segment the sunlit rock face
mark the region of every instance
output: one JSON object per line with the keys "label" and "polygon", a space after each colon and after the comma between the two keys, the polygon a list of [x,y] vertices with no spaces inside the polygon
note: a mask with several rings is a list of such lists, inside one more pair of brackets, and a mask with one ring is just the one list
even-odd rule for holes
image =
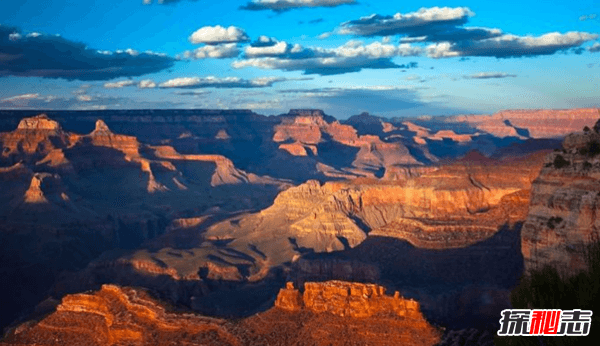
{"label": "sunlit rock face", "polygon": [[526,272],[549,265],[555,268],[563,275],[568,276],[573,275],[586,268],[585,256],[585,246],[600,240],[600,161],[600,135],[594,130],[571,134],[563,141],[563,149],[547,156],[545,166],[532,186],[531,203],[527,220],[522,231],[522,251],[525,261]]}
{"label": "sunlit rock face", "polygon": [[180,345],[287,345],[327,343],[333,345],[345,345],[356,342],[362,344],[433,345],[439,342],[441,333],[427,322],[421,313],[417,302],[400,297],[397,292],[394,297],[385,295],[383,287],[371,284],[357,284],[349,282],[334,281],[325,283],[307,283],[303,298],[292,286],[281,290],[273,309],[236,321],[206,317],[197,314],[170,312],[164,305],[141,290],[104,284],[98,292],[65,296],[52,313],[39,321],[26,322],[10,330],[0,345],[6,346],[23,345]]}
{"label": "sunlit rock face", "polygon": [[325,312],[340,316],[363,317],[369,317],[379,314],[392,314],[417,320],[424,320],[417,301],[409,299],[405,299],[395,292],[394,296],[385,295],[385,288],[375,284],[367,284],[339,281],[329,281],[320,283],[310,282],[304,283],[304,291],[301,295],[298,289],[294,289],[293,284],[287,283],[286,289],[281,289],[274,306],[291,311],[298,311],[304,308],[318,313]]}
{"label": "sunlit rock face", "polygon": [[557,110],[538,109],[540,110],[507,110],[496,113],[491,116],[483,116],[479,115],[448,117],[444,121],[448,123],[465,123],[478,129],[495,135],[499,137],[514,136],[520,136],[534,138],[560,138],[572,132],[581,130],[585,126],[589,126],[593,125],[598,117],[598,108],[583,108],[581,109]]}
{"label": "sunlit rock face", "polygon": [[199,345],[211,344],[216,345],[240,345],[239,339],[226,329],[226,321],[189,314],[178,314],[167,312],[163,306],[142,291],[110,285],[104,285],[101,290],[95,293],[69,295],[63,298],[61,304],[57,306],[56,311],[38,323],[33,322],[23,324],[12,331],[0,345],[96,345],[100,346],[125,344],[130,345],[157,345],[176,344]]}
{"label": "sunlit rock face", "polygon": [[33,117],[22,119],[14,131],[5,133],[0,133],[0,142],[2,146],[2,151],[0,159],[0,163],[10,164],[25,160],[29,161],[39,159],[46,155],[54,150],[59,150],[68,146],[73,140],[69,134],[63,131],[59,123],[51,119],[45,114],[41,114]]}

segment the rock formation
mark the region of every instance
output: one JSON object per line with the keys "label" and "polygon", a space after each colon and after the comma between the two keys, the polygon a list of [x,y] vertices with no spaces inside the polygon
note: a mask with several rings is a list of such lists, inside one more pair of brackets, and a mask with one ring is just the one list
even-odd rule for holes
{"label": "rock formation", "polygon": [[600,135],[594,130],[589,130],[572,134],[565,138],[562,150],[551,153],[546,159],[546,163],[539,176],[532,184],[531,203],[527,219],[522,231],[522,248],[526,272],[548,266],[556,268],[561,275],[571,276],[586,268],[585,255],[586,245],[600,241],[600,219],[597,214],[600,209]]}
{"label": "rock formation", "polygon": [[[0,345],[4,346],[29,345],[168,345],[310,345],[321,343],[336,345],[346,345],[350,343],[400,345],[432,345],[439,341],[441,333],[427,322],[419,311],[418,303],[397,296],[391,297],[382,295],[384,289],[376,285],[363,285],[344,282],[332,282],[323,284],[307,284],[304,302],[308,304],[305,311],[290,309],[281,310],[285,293],[294,289],[282,290],[277,300],[275,308],[235,322],[188,313],[169,312],[162,304],[141,290],[104,284],[98,292],[65,296],[54,312],[38,321],[26,322],[10,330]],[[348,314],[340,314],[336,308],[341,302]],[[321,314],[319,310],[321,306],[327,307],[332,314]],[[298,293],[292,304],[302,304],[302,299]]]}
{"label": "rock formation", "polygon": [[12,330],[0,344],[4,346],[15,345],[96,345],[100,346],[111,345],[158,345],[175,344],[198,345],[242,345],[239,338],[229,331],[231,325],[227,321],[188,314],[179,314],[167,312],[160,304],[142,291],[105,284],[100,291],[92,294],[77,294],[64,297],[54,313],[37,323],[33,322],[23,324]]}
{"label": "rock formation", "polygon": [[581,130],[584,126],[592,126],[595,122],[598,116],[598,109],[594,108],[555,110],[509,110],[496,113],[491,116],[481,115],[446,117],[443,122],[448,123],[465,123],[480,130],[493,134],[499,137],[514,136],[521,136],[535,138],[560,138],[572,132]]}
{"label": "rock formation", "polygon": [[[266,206],[280,189],[290,186],[286,182],[245,172],[236,168],[232,161],[220,155],[185,155],[168,146],[153,146],[142,143],[133,136],[114,133],[103,120],[97,120],[93,131],[88,134],[78,134],[65,131],[58,122],[45,115],[22,119],[14,131],[0,134],[0,220],[0,234],[1,270],[13,279],[0,285],[0,290],[10,297],[18,291],[22,298],[0,303],[6,309],[0,320],[0,326],[5,325],[21,309],[43,297],[60,271],[80,269],[103,252],[115,248],[134,248],[146,241],[164,233],[169,220],[186,216],[198,216]],[[209,209],[221,204],[222,209]]]}
{"label": "rock formation", "polygon": [[380,314],[391,314],[416,320],[425,321],[417,301],[405,299],[396,291],[393,296],[385,296],[385,287],[373,284],[366,284],[338,281],[330,281],[321,283],[305,282],[303,295],[288,282],[285,288],[280,290],[276,301],[275,306],[288,311],[298,311],[304,308],[317,313],[327,312],[343,317],[348,316],[361,318],[374,316]]}

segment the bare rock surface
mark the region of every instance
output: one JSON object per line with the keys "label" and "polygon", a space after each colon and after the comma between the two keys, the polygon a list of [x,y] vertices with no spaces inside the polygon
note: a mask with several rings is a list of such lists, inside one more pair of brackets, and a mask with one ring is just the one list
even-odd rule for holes
{"label": "bare rock surface", "polygon": [[[189,313],[178,313],[169,311],[159,302],[143,291],[125,287],[105,285],[97,292],[65,296],[54,312],[38,321],[26,322],[11,330],[0,345],[168,345],[313,345],[317,344],[344,345],[351,343],[374,345],[433,345],[439,341],[441,333],[429,324],[419,312],[418,303],[398,297],[382,296],[382,288],[375,285],[363,285],[344,282],[332,282],[325,284],[312,284],[307,286],[308,297],[303,300],[310,305],[306,311],[292,310],[284,311],[280,306],[248,318],[236,321],[206,317]],[[316,308],[317,301],[327,306],[335,307],[345,299],[352,299],[350,314],[338,314],[336,309],[323,313]]]}
{"label": "bare rock surface", "polygon": [[533,184],[529,212],[522,234],[522,248],[526,272],[548,266],[556,268],[562,276],[572,276],[585,269],[586,246],[600,240],[600,219],[597,214],[600,208],[600,135],[594,130],[569,134],[563,142],[563,150],[551,153],[546,159],[546,164]]}

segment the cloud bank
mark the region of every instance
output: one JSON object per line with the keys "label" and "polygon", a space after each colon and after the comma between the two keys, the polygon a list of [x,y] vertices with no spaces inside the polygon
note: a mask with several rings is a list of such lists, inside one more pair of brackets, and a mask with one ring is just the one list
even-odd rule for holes
{"label": "cloud bank", "polygon": [[465,76],[465,78],[470,79],[495,79],[513,77],[517,77],[516,75],[499,72],[481,72],[476,74]]}
{"label": "cloud bank", "polygon": [[246,59],[234,61],[231,66],[237,69],[249,67],[264,69],[275,69],[289,71],[302,71],[306,74],[330,75],[361,71],[366,68],[375,69],[398,68],[406,68],[411,66],[395,64],[391,59],[400,56],[406,57],[419,55],[421,50],[408,44],[395,45],[376,42],[366,45],[360,41],[349,41],[345,45],[335,48],[323,48],[317,47],[305,48],[297,44],[292,45],[269,38],[263,38],[244,49]]}
{"label": "cloud bank", "polygon": [[53,78],[63,78],[69,80],[107,80],[120,77],[132,77],[162,71],[173,66],[175,59],[162,54],[151,52],[138,52],[131,49],[113,52],[88,49],[84,44],[68,40],[61,37],[34,33],[23,36],[17,28],[0,26],[0,76],[15,76]]}
{"label": "cloud bank", "polygon": [[272,86],[274,83],[288,80],[289,79],[278,77],[261,77],[248,80],[235,77],[230,77],[220,78],[212,76],[206,77],[183,77],[171,79],[159,84],[159,88],[181,88],[185,89],[190,88],[206,88],[210,87],[217,88],[263,88]]}
{"label": "cloud bank", "polygon": [[448,8],[433,7],[431,8],[422,8],[418,11],[404,14],[398,13],[392,16],[384,16],[377,14],[355,20],[342,23],[337,30],[341,34],[367,37],[397,35],[402,35],[401,42],[406,43],[431,43],[425,49],[427,56],[434,58],[440,58],[464,56],[483,56],[500,58],[548,55],[561,51],[572,49],[577,53],[581,50],[580,46],[584,43],[596,39],[598,35],[575,31],[562,34],[557,32],[549,33],[539,36],[520,36],[503,33],[500,29],[480,27],[463,27],[474,14],[468,7]]}

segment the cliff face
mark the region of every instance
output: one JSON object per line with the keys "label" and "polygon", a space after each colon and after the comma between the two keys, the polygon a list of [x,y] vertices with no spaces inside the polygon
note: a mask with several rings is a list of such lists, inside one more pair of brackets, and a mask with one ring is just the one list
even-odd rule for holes
{"label": "cliff face", "polygon": [[[332,282],[324,284],[307,284],[306,302],[312,307],[303,311],[275,308],[235,322],[188,313],[175,313],[167,311],[161,303],[139,290],[111,285],[103,285],[101,290],[94,293],[69,295],[63,298],[56,311],[38,322],[26,322],[11,330],[0,344],[4,346],[23,345],[175,345],[310,345],[326,343],[332,345],[346,345],[350,343],[400,345],[432,345],[440,341],[440,332],[431,326],[423,317],[416,302],[397,297],[384,297],[382,288],[375,285],[363,285],[344,282]],[[334,308],[332,314],[321,314],[316,307],[319,303],[333,307],[350,298],[351,303],[346,302],[349,314],[338,314]],[[281,306],[283,292],[277,300],[277,306]]]}
{"label": "cliff face", "polygon": [[63,131],[59,123],[49,118],[45,113],[31,118],[25,118],[20,121],[16,130],[8,133],[0,133],[0,142],[2,149],[0,164],[6,165],[18,162],[24,160],[30,161],[39,159],[53,150],[64,148],[69,145],[72,140],[71,136]]}
{"label": "cliff face", "polygon": [[514,136],[520,136],[534,138],[561,138],[572,132],[579,131],[585,126],[591,127],[598,118],[598,108],[585,108],[581,109],[559,110],[512,110],[502,111],[490,116],[479,116],[481,115],[449,117],[444,121],[448,123],[456,122],[459,123],[465,123],[478,129],[495,135],[499,137]]}
{"label": "cliff face", "polygon": [[585,257],[585,246],[600,240],[600,155],[600,135],[594,130],[591,131],[572,134],[566,137],[563,143],[563,150],[551,154],[547,157],[545,166],[533,184],[529,212],[522,231],[522,249],[526,272],[548,265],[557,268],[562,275],[573,275],[586,268]]}
{"label": "cliff face", "polygon": [[416,320],[424,320],[417,301],[405,299],[396,291],[393,297],[385,295],[385,287],[373,284],[366,284],[338,281],[329,281],[320,283],[307,282],[304,286],[304,293],[302,294],[294,288],[292,283],[287,283],[286,288],[279,291],[275,306],[288,311],[298,311],[304,308],[317,313],[326,312],[343,317],[347,316],[356,317],[369,317],[379,314],[391,314]]}
{"label": "cliff face", "polygon": [[38,323],[25,323],[13,330],[0,345],[96,345],[100,346],[124,344],[133,345],[155,345],[176,344],[199,345],[209,344],[228,345],[241,345],[240,340],[228,330],[226,321],[189,314],[181,314],[169,313],[156,301],[143,292],[111,285],[104,285],[100,291],[92,294],[80,294],[65,296],[55,312]]}

